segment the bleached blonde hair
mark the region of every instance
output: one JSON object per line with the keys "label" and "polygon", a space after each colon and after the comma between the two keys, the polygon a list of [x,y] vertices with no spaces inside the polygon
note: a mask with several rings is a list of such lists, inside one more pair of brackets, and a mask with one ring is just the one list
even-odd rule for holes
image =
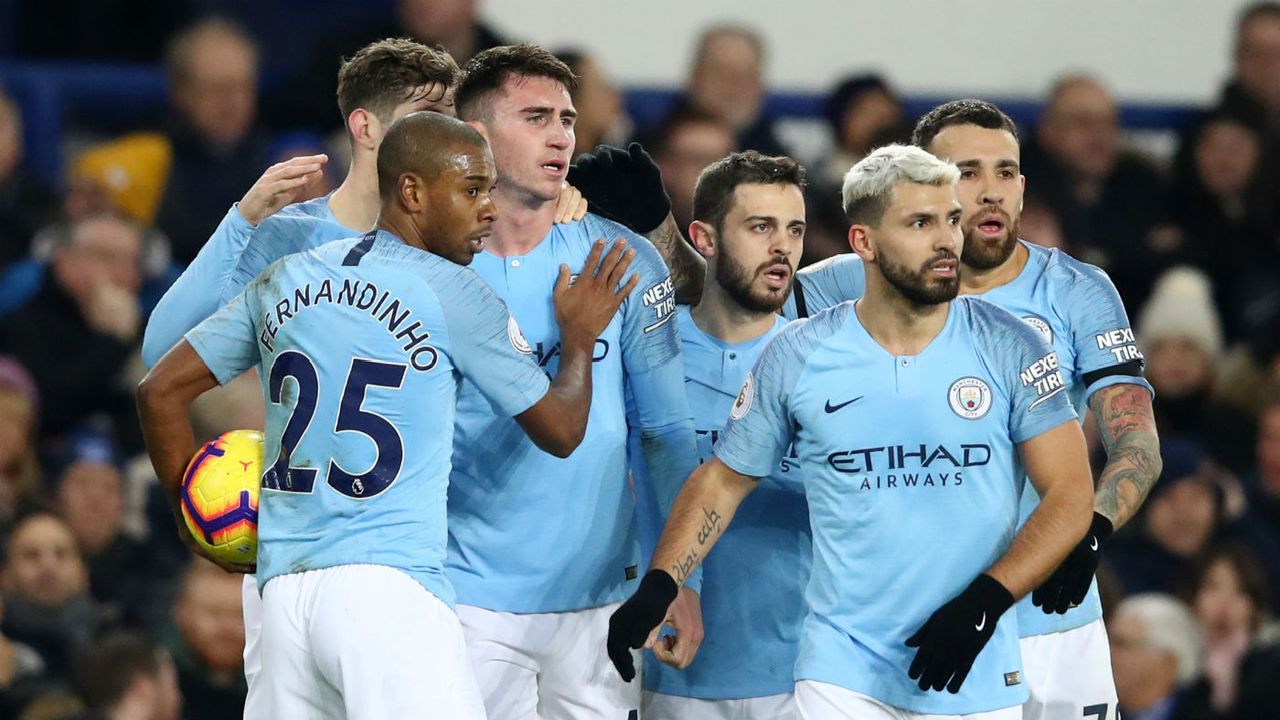
{"label": "bleached blonde hair", "polygon": [[909,183],[937,186],[954,185],[959,179],[959,170],[954,164],[939,159],[921,148],[909,145],[891,144],[877,149],[856,164],[845,174],[842,189],[843,208],[847,219],[853,223],[877,227],[892,199],[893,188],[898,184]]}

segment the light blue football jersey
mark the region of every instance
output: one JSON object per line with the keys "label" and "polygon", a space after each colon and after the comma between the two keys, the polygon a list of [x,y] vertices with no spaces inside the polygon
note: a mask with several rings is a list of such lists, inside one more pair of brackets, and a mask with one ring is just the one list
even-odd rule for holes
{"label": "light blue football jersey", "polygon": [[247,283],[271,263],[289,254],[314,248],[331,241],[360,236],[368,228],[352,229],[341,225],[332,214],[327,196],[303,202],[291,204],[253,226],[233,206],[196,257],[162,298],[146,324],[141,355],[147,367],[152,367],[185,333],[241,292]]}
{"label": "light blue football jersey", "polygon": [[[1099,268],[1081,262],[1060,251],[1020,241],[1029,252],[1028,263],[1014,280],[979,296],[1007,310],[1040,332],[1058,353],[1069,399],[1082,419],[1092,393],[1114,384],[1135,384],[1154,392],[1142,375],[1143,359],[1120,298],[1109,278]],[[796,286],[802,288],[782,311],[789,318],[803,316],[798,304],[811,313],[862,295],[866,283],[862,260],[853,254],[839,255],[798,272]],[[1103,616],[1095,582],[1082,604],[1063,614],[1047,614],[1033,605],[1029,595],[1016,605],[1023,638],[1082,627]],[[1024,523],[1038,505],[1039,497],[1029,483],[1020,507],[1020,523]]]}
{"label": "light blue football jersey", "polygon": [[550,383],[520,341],[518,327],[502,302],[472,270],[403,243],[383,230],[288,257],[269,266],[245,291],[185,336],[221,383],[260,363],[266,404],[265,469],[261,494],[258,578],[261,587],[278,575],[348,564],[382,564],[402,569],[452,606],[455,595],[444,573],[446,546],[446,500],[459,384],[465,378],[497,411],[510,416],[526,411],[546,393]]}
{"label": "light blue football jersey", "polygon": [[547,237],[525,255],[501,257],[482,251],[470,266],[508,303],[538,364],[552,375],[559,367],[559,328],[555,322],[552,292],[561,264],[580,270],[595,240],[626,237],[637,253],[627,274],[639,274],[639,284],[595,343],[592,404],[585,439],[571,456],[562,460],[539,450],[504,412],[498,412],[467,383],[460,395],[449,511],[449,575],[461,603],[503,612],[524,613],[574,611],[620,601],[634,589],[639,570],[635,499],[628,483],[627,443],[628,425],[624,389],[629,387],[635,399],[634,425],[649,466],[643,476],[653,481],[661,505],[666,508],[696,463],[692,420],[685,392],[672,284],[663,261],[652,244],[619,225],[590,214],[580,222],[553,226]]}
{"label": "light blue football jersey", "polygon": [[858,319],[854,303],[845,303],[788,326],[768,345],[744,387],[714,453],[731,468],[753,477],[771,474],[794,442],[808,502],[813,539],[813,568],[804,594],[809,612],[803,624],[795,678],[835,684],[914,712],[959,715],[1021,705],[1029,694],[1020,679],[1021,662],[1015,613],[1005,613],[958,694],[921,691],[906,673],[916,651],[903,643],[943,604],[954,597],[1005,553],[1017,529],[1017,510],[1026,475],[1016,445],[1076,418],[1058,374],[1056,356],[1040,335],[1005,311],[977,298],[953,301],[941,333],[917,356],[892,356],[870,336]]}
{"label": "light blue football jersey", "polygon": [[[796,462],[789,457],[742,502],[733,521],[703,564],[701,603],[705,637],[694,662],[685,671],[676,670],[655,660],[651,653],[645,653],[645,688],[666,694],[707,699],[736,699],[791,693],[801,624],[805,614],[803,595],[812,557],[808,512]],[[680,307],[678,317],[685,367],[685,385],[694,417],[700,462],[709,459],[745,378],[770,339],[787,324],[781,317],[766,335],[740,344],[728,344],[700,330],[686,307]]]}

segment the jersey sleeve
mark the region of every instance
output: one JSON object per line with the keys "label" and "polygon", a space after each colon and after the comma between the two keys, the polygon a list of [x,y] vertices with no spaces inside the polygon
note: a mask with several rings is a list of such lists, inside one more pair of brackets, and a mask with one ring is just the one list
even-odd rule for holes
{"label": "jersey sleeve", "polygon": [[832,257],[804,268],[797,273],[792,290],[781,311],[783,317],[792,320],[811,316],[843,302],[860,298],[865,290],[865,274],[861,258],[851,252]]}
{"label": "jersey sleeve", "polygon": [[257,286],[252,286],[188,331],[184,336],[220,384],[226,383],[258,364],[261,358],[257,345],[257,335],[254,322],[253,299],[256,295]]}
{"label": "jersey sleeve", "polygon": [[1073,282],[1065,294],[1066,300],[1064,311],[1068,318],[1077,357],[1076,365],[1077,381],[1085,390],[1085,402],[1096,391],[1114,384],[1136,384],[1154,392],[1143,374],[1145,361],[1137,345],[1135,336],[1121,300],[1113,284],[1101,269],[1080,263],[1075,270]]}
{"label": "jersey sleeve", "polygon": [[233,205],[192,262],[165,293],[153,311],[145,328],[142,347],[142,359],[147,367],[151,367],[192,328],[213,314],[226,300],[237,295],[244,282],[229,294],[224,291],[233,271],[255,230]]}
{"label": "jersey sleeve", "polygon": [[805,354],[801,352],[798,340],[810,321],[802,320],[790,325],[771,340],[762,353],[755,366],[748,374],[730,411],[727,425],[714,449],[714,454],[729,467],[744,475],[760,478],[775,474],[794,437],[796,426],[790,407],[791,397],[804,365]]}
{"label": "jersey sleeve", "polygon": [[1078,419],[1061,375],[1059,357],[1041,333],[1007,311],[985,301],[967,298],[975,321],[973,331],[985,343],[984,354],[991,366],[993,380],[1002,385],[1010,400],[1009,434],[1014,443],[1019,444],[1069,421]]}
{"label": "jersey sleeve", "polygon": [[448,329],[449,352],[455,366],[461,374],[474,384],[496,409],[509,416],[519,415],[541,400],[550,387],[547,376],[533,360],[531,349],[506,305],[473,271],[458,267],[455,273],[435,283]]}

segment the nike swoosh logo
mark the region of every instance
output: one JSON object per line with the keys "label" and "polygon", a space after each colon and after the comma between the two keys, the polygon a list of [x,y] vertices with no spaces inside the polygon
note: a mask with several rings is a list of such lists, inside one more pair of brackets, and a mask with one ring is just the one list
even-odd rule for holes
{"label": "nike swoosh logo", "polygon": [[985,627],[986,616],[984,611],[982,615],[979,623],[975,625],[975,630],[979,632],[983,631]]}
{"label": "nike swoosh logo", "polygon": [[833,405],[830,400],[827,400],[825,406],[825,412],[829,414],[834,413],[846,406],[861,400],[864,396],[859,396],[845,402]]}
{"label": "nike swoosh logo", "polygon": [[1096,536],[1091,536],[1091,542],[1090,546],[1092,551],[1096,551],[1099,549],[1099,545]]}

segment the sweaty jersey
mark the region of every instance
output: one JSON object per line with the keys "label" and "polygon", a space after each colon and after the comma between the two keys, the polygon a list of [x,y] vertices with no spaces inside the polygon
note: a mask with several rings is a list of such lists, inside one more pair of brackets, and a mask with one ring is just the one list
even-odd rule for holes
{"label": "sweaty jersey", "polygon": [[[1069,399],[1082,419],[1092,393],[1114,384],[1135,384],[1154,392],[1142,376],[1143,360],[1121,301],[1111,281],[1101,269],[1078,261],[1059,251],[1020,241],[1030,254],[1026,266],[1011,282],[982,294],[981,298],[1004,308],[1041,333],[1057,352]],[[801,317],[862,295],[866,283],[862,260],[854,254],[838,255],[797,273],[796,291],[782,311],[787,318]],[[1016,606],[1022,637],[1028,637],[1077,628],[1099,619],[1102,612],[1095,582],[1082,604],[1063,614],[1046,614],[1025,596]],[[1020,506],[1020,523],[1024,523],[1038,505],[1039,497],[1029,483]]]}
{"label": "sweaty jersey", "polygon": [[579,272],[595,240],[625,237],[637,252],[627,274],[639,274],[640,282],[594,345],[593,396],[585,438],[571,457],[560,459],[538,449],[506,414],[496,409],[468,383],[461,389],[449,509],[449,576],[458,593],[459,602],[496,611],[522,613],[573,611],[619,601],[632,591],[640,571],[634,499],[628,483],[627,444],[628,426],[624,388],[635,397],[635,416],[629,421],[638,433],[648,467],[643,476],[652,480],[662,507],[668,507],[680,485],[696,465],[692,424],[685,392],[672,284],[663,261],[651,244],[620,225],[589,214],[582,221],[554,226],[545,239],[523,256],[500,257],[483,251],[470,266],[506,301],[524,334],[519,341],[547,373],[554,374],[560,361],[559,329],[555,322],[552,293],[561,263]]}
{"label": "sweaty jersey", "polygon": [[290,254],[314,248],[331,241],[359,236],[366,229],[351,229],[340,224],[332,214],[326,197],[289,205],[252,227],[233,206],[197,256],[163,297],[148,321],[143,340],[142,355],[145,364],[150,368],[189,330],[240,293],[250,280],[276,260]]}
{"label": "sweaty jersey", "polygon": [[[733,521],[701,566],[704,571],[700,597],[705,635],[694,664],[682,672],[657,661],[646,652],[644,678],[646,688],[667,694],[706,699],[736,699],[791,693],[801,623],[805,614],[802,592],[809,575],[812,554],[809,521],[797,464],[789,456],[740,504]],[[700,330],[686,306],[678,308],[678,319],[684,357],[685,383],[697,433],[699,462],[709,459],[744,380],[770,339],[787,324],[781,317],[767,334],[744,343],[729,344]]]}
{"label": "sweaty jersey", "polygon": [[788,326],[770,343],[744,384],[714,453],[728,466],[751,477],[771,474],[793,442],[807,498],[813,538],[813,569],[804,595],[809,612],[803,624],[795,678],[835,684],[913,712],[955,715],[989,711],[1021,704],[1029,694],[1020,680],[1021,663],[1015,614],[1005,613],[958,694],[921,691],[906,673],[916,651],[903,643],[943,604],[954,597],[1005,553],[1014,535],[1024,474],[1017,445],[1075,418],[1058,375],[1056,355],[1038,334],[1006,312],[979,299],[962,298],[951,303],[943,329],[918,356],[891,356],[862,326],[853,303],[845,303]]}
{"label": "sweaty jersey", "polygon": [[404,243],[381,231],[288,257],[271,265],[231,302],[188,333],[185,337],[221,383],[260,363],[266,407],[265,464],[261,491],[258,578],[261,587],[278,575],[348,564],[382,564],[402,569],[451,606],[455,596],[444,574],[446,546],[446,499],[459,383],[465,378],[500,412],[513,416],[527,410],[547,392],[549,382],[517,339],[519,330],[501,300],[469,269]]}

